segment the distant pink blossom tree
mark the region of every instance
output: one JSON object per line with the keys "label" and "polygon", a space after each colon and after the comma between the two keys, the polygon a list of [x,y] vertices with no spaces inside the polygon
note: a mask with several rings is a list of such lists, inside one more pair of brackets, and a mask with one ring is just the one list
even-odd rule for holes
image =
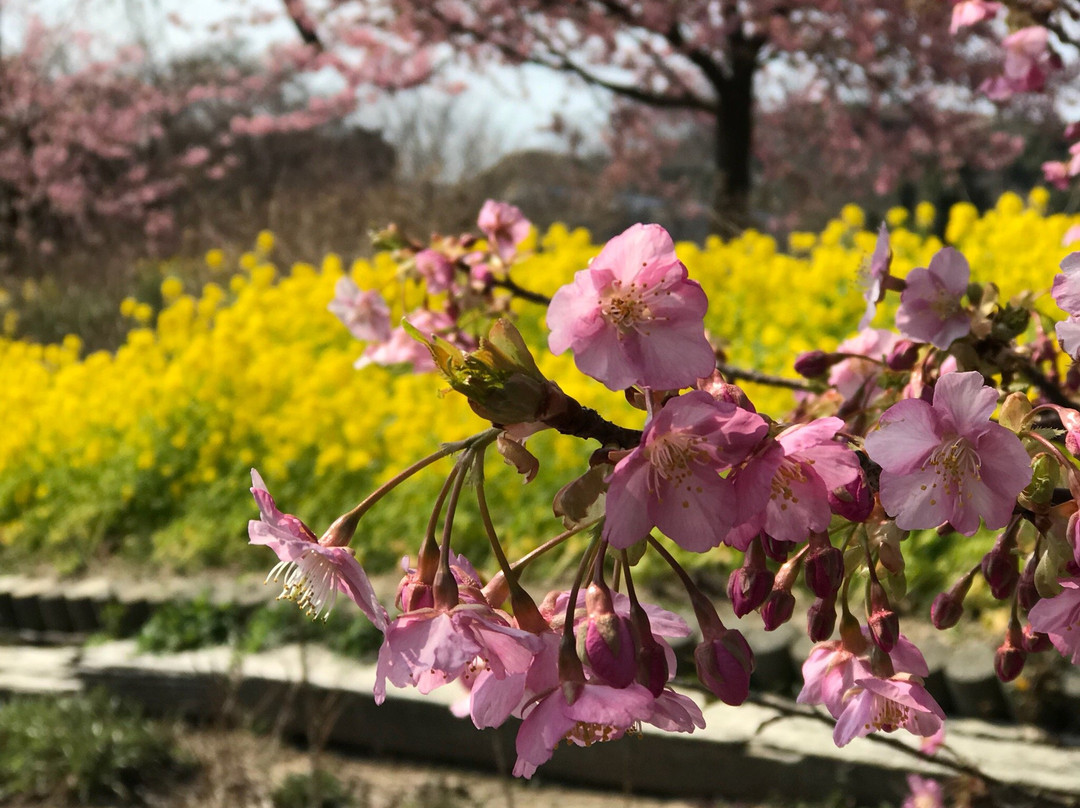
{"label": "distant pink blossom tree", "polygon": [[323,43],[329,51],[342,30],[371,31],[456,52],[474,67],[497,63],[544,66],[611,93],[616,100],[611,148],[624,180],[658,168],[658,127],[636,125],[642,114],[677,111],[709,122],[713,131],[714,209],[720,220],[745,221],[751,191],[758,179],[784,177],[791,169],[790,151],[812,137],[818,183],[829,175],[860,180],[881,194],[928,160],[940,159],[949,177],[962,165],[998,169],[1018,154],[1020,139],[994,132],[978,88],[1000,72],[999,38],[986,21],[995,5],[968,2],[955,18],[951,2],[911,4],[905,0],[847,3],[830,0],[764,0],[752,3],[701,0],[673,3],[662,0],[403,0],[392,3],[333,0],[324,19],[313,15],[301,0],[288,0],[286,7],[304,37],[314,36],[312,26],[328,31]]}
{"label": "distant pink blossom tree", "polygon": [[[226,179],[239,163],[234,151],[241,139],[257,139],[274,133],[306,131],[343,119],[357,107],[363,88],[398,89],[428,79],[431,65],[424,52],[397,52],[356,31],[348,40],[357,54],[350,60],[324,51],[316,41],[271,48],[262,63],[245,65],[226,56],[227,47],[160,65],[139,47],[109,45],[101,35],[47,25],[30,10],[19,42],[5,42],[0,58],[0,242],[4,253],[48,254],[60,239],[100,240],[103,228],[122,222],[141,228],[152,244],[170,235],[175,225],[172,204],[185,190]],[[341,89],[328,96],[291,92],[301,76],[330,67],[345,80]],[[303,101],[288,103],[289,94],[305,96]]]}

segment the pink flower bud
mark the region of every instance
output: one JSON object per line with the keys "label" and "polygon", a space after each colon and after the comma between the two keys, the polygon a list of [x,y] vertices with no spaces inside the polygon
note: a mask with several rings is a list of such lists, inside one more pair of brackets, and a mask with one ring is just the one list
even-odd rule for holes
{"label": "pink flower bud", "polygon": [[944,630],[955,626],[964,612],[963,602],[970,588],[974,575],[974,569],[959,579],[948,591],[940,593],[936,596],[931,608],[931,622],[938,630]]}
{"label": "pink flower bud", "polygon": [[1024,626],[1022,633],[1024,649],[1030,653],[1039,653],[1048,650],[1052,647],[1052,641],[1047,633],[1035,631],[1030,624]]}
{"label": "pink flower bud", "polygon": [[844,572],[844,560],[842,551],[830,544],[826,544],[819,546],[813,546],[806,557],[804,575],[806,584],[818,598],[828,598],[837,592],[843,580]]}
{"label": "pink flower bud", "polygon": [[1032,553],[1025,564],[1019,579],[1016,592],[1018,605],[1025,611],[1029,611],[1041,598],[1035,583],[1035,575],[1038,565],[1039,557],[1036,553]]}
{"label": "pink flower bud", "polygon": [[719,371],[714,370],[712,376],[703,378],[698,380],[697,387],[711,395],[717,402],[726,402],[751,412],[756,412],[756,408],[743,390],[736,385],[726,381]]}
{"label": "pink flower bud", "polygon": [[698,678],[704,686],[726,704],[739,705],[748,698],[750,675],[754,668],[754,655],[740,631],[724,629],[719,635],[701,642],[695,649],[694,656]]}
{"label": "pink flower bud", "polygon": [[999,600],[1004,600],[1012,596],[1019,579],[1019,572],[1016,558],[1013,552],[1014,546],[1014,537],[1009,529],[1001,534],[990,551],[983,558],[981,564],[982,573],[988,584],[992,595]]}
{"label": "pink flower bud", "polygon": [[794,545],[790,542],[779,540],[763,532],[760,537],[762,548],[765,554],[768,558],[781,564],[787,561],[790,552]]}
{"label": "pink flower bud", "polygon": [[812,642],[824,642],[832,636],[836,621],[835,596],[815,599],[808,610],[807,623],[807,633]]}
{"label": "pink flower bud", "polygon": [[801,354],[794,360],[794,370],[805,378],[814,379],[825,375],[834,364],[844,358],[834,353],[829,353],[819,350],[812,350]]}
{"label": "pink flower bud", "polygon": [[634,681],[637,673],[637,661],[629,621],[616,613],[607,587],[594,582],[588,588],[585,596],[587,613],[585,626],[578,629],[578,654],[601,680],[610,685],[619,688],[626,687]]}
{"label": "pink flower bud", "polygon": [[917,343],[906,339],[901,339],[895,344],[886,357],[886,364],[891,370],[898,371],[906,371],[911,369],[917,361],[920,347]]}
{"label": "pink flower bud", "polygon": [[1004,641],[995,652],[994,663],[995,673],[1001,682],[1010,682],[1017,678],[1023,670],[1027,657],[1027,652],[1023,646],[1023,639],[1018,627],[1014,625],[1007,634]]}
{"label": "pink flower bud", "polygon": [[864,522],[870,515],[874,506],[874,500],[866,480],[865,474],[860,471],[857,477],[848,484],[828,491],[827,499],[832,512],[852,522],[859,523]]}
{"label": "pink flower bud", "polygon": [[728,579],[727,592],[736,615],[741,618],[761,605],[768,596],[774,581],[774,575],[765,565],[764,553],[760,541],[754,540],[748,547],[743,566],[732,572]]}
{"label": "pink flower bud", "polygon": [[773,631],[791,619],[795,604],[795,598],[788,590],[774,589],[763,604],[760,612],[766,631]]}
{"label": "pink flower bud", "polygon": [[935,628],[943,630],[956,626],[964,611],[963,600],[953,597],[951,592],[941,592],[935,598],[931,607],[931,621]]}
{"label": "pink flower bud", "polygon": [[877,580],[872,580],[870,584],[870,614],[868,618],[868,626],[873,641],[885,654],[889,654],[894,648],[899,637],[899,619],[897,613],[890,606],[886,592]]}

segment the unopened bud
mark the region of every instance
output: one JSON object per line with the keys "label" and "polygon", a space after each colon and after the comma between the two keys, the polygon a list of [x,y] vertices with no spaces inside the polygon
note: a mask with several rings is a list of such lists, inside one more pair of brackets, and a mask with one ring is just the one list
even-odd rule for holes
{"label": "unopened bud", "polygon": [[825,642],[832,636],[836,621],[835,596],[827,598],[817,598],[811,605],[808,611],[807,622],[807,633],[812,642]]}
{"label": "unopened bud", "polygon": [[762,547],[766,556],[775,562],[783,564],[787,561],[790,552],[794,545],[790,542],[782,541],[774,538],[766,533],[762,533],[760,538]]}
{"label": "unopened bud", "polygon": [[989,552],[984,555],[981,564],[982,573],[988,584],[993,597],[999,600],[1005,600],[1012,595],[1019,578],[1019,573],[1016,556],[1013,554],[1014,538],[1011,530],[1003,532]]}
{"label": "unopened bud", "polygon": [[697,387],[711,395],[717,402],[726,402],[751,412],[756,412],[756,408],[743,390],[736,385],[726,381],[719,371],[714,370],[712,376],[703,378],[698,380]]}
{"label": "unopened bud", "polygon": [[647,614],[637,601],[632,600],[630,622],[637,650],[637,668],[636,681],[646,687],[655,697],[659,697],[666,687],[670,672],[664,647],[658,642],[653,635]]}
{"label": "unopened bud", "polygon": [[829,490],[826,496],[832,512],[854,523],[864,522],[871,514],[874,504],[873,498],[864,474],[860,471],[857,477],[847,485]]}
{"label": "unopened bud", "polygon": [[754,539],[748,547],[743,566],[733,571],[729,577],[727,587],[728,596],[736,615],[741,618],[761,605],[768,596],[774,581],[774,574],[766,567],[764,555],[760,541]]}
{"label": "unopened bud", "polygon": [[974,575],[974,569],[959,579],[948,591],[940,593],[936,596],[931,607],[931,622],[938,630],[944,630],[955,626],[963,614],[964,610],[963,602],[970,588]]}
{"label": "unopened bud", "polygon": [[806,557],[804,575],[806,584],[818,598],[827,598],[837,592],[843,580],[844,574],[844,560],[842,551],[830,544],[812,547]]}
{"label": "unopened bud", "polygon": [[964,612],[963,601],[951,596],[951,592],[941,592],[935,598],[931,607],[931,621],[935,628],[943,630],[953,627],[958,623]]}
{"label": "unopened bud", "polygon": [[1029,611],[1041,598],[1035,580],[1039,559],[1037,553],[1032,553],[1025,564],[1020,576],[1016,589],[1017,603],[1023,611]]}
{"label": "unopened bud", "polygon": [[774,589],[763,604],[760,612],[766,631],[773,631],[791,619],[795,605],[795,599],[791,592],[783,589]]}
{"label": "unopened bud", "polygon": [[899,619],[897,614],[891,607],[885,590],[877,580],[871,580],[870,585],[870,613],[868,619],[868,626],[873,642],[886,654],[890,653],[894,648],[899,637]]}
{"label": "unopened bud", "polygon": [[1023,670],[1027,657],[1027,652],[1023,646],[1023,638],[1018,626],[1014,624],[1006,635],[1004,642],[998,648],[995,653],[994,662],[995,673],[1001,682],[1010,682],[1017,678]]}
{"label": "unopened bud", "polygon": [[628,620],[615,613],[610,592],[606,586],[593,582],[586,591],[586,603],[587,617],[585,626],[577,630],[578,657],[588,663],[594,673],[603,681],[613,687],[620,688],[626,687],[634,681],[637,673],[637,662],[632,635]]}
{"label": "unopened bud", "polygon": [[1052,642],[1048,634],[1035,631],[1029,624],[1024,626],[1022,633],[1024,649],[1030,653],[1039,653],[1049,650],[1052,646]]}
{"label": "unopened bud", "polygon": [[713,638],[707,638],[695,648],[694,657],[698,680],[724,703],[735,706],[745,701],[749,694],[749,680],[755,664],[753,653],[740,631],[725,629],[721,634]]}
{"label": "unopened bud", "polygon": [[829,353],[819,350],[812,350],[801,354],[794,360],[794,370],[804,378],[814,379],[825,375],[833,365],[844,358],[836,353]]}
{"label": "unopened bud", "polygon": [[886,356],[886,364],[892,371],[906,371],[914,367],[919,355],[920,345],[910,340],[900,339]]}

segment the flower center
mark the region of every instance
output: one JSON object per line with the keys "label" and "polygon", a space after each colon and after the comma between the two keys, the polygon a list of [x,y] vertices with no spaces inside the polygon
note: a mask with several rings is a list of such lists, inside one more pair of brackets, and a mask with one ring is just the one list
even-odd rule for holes
{"label": "flower center", "polygon": [[702,446],[706,440],[700,436],[685,433],[671,432],[660,436],[645,449],[645,454],[652,467],[654,474],[677,485],[693,474],[691,468],[693,464],[705,462],[708,458]]}
{"label": "flower center", "polygon": [[595,743],[605,742],[617,739],[626,734],[634,735],[640,733],[640,725],[636,722],[629,727],[623,728],[610,725],[592,722],[578,721],[571,727],[563,737],[568,742],[581,746],[588,747]]}
{"label": "flower center", "polygon": [[[957,437],[949,443],[944,443],[933,452],[922,468],[926,469],[928,465],[934,470],[939,482],[934,482],[931,487],[936,489],[940,483],[942,493],[962,499],[965,480],[976,481],[981,480],[981,461],[974,447],[968,439],[963,437]],[[936,500],[931,500],[931,504],[936,504]]]}
{"label": "flower center", "polygon": [[873,711],[866,726],[887,732],[891,732],[907,724],[910,717],[910,710],[907,706],[895,701],[881,697],[875,697]]}
{"label": "flower center", "polygon": [[786,510],[789,504],[798,504],[799,499],[792,490],[792,483],[806,483],[808,478],[801,463],[790,459],[785,458],[773,478],[771,484],[771,501],[779,501],[780,510]]}
{"label": "flower center", "polygon": [[[625,289],[621,280],[613,280],[612,290],[599,302],[600,312],[604,319],[618,330],[620,339],[630,332],[638,329],[639,324],[649,322],[654,319],[646,300],[646,288],[632,281]],[[649,334],[645,329],[644,334]]]}
{"label": "flower center", "polygon": [[933,313],[942,320],[947,320],[959,313],[961,310],[960,300],[946,291],[942,290],[942,293],[936,296],[930,304],[930,308]]}
{"label": "flower center", "polygon": [[293,561],[282,561],[273,567],[267,577],[265,582],[278,582],[284,576],[283,589],[278,599],[293,600],[306,614],[314,619],[322,615],[325,621],[335,604],[338,590],[337,568],[329,559],[317,552],[307,551]]}

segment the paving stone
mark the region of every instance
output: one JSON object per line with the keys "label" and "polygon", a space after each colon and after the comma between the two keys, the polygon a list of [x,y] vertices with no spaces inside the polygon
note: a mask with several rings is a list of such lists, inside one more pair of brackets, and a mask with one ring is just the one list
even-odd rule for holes
{"label": "paving stone", "polygon": [[79,652],[77,647],[0,646],[0,692],[9,693],[50,694],[74,692],[80,689],[80,683],[74,674],[74,665]]}

